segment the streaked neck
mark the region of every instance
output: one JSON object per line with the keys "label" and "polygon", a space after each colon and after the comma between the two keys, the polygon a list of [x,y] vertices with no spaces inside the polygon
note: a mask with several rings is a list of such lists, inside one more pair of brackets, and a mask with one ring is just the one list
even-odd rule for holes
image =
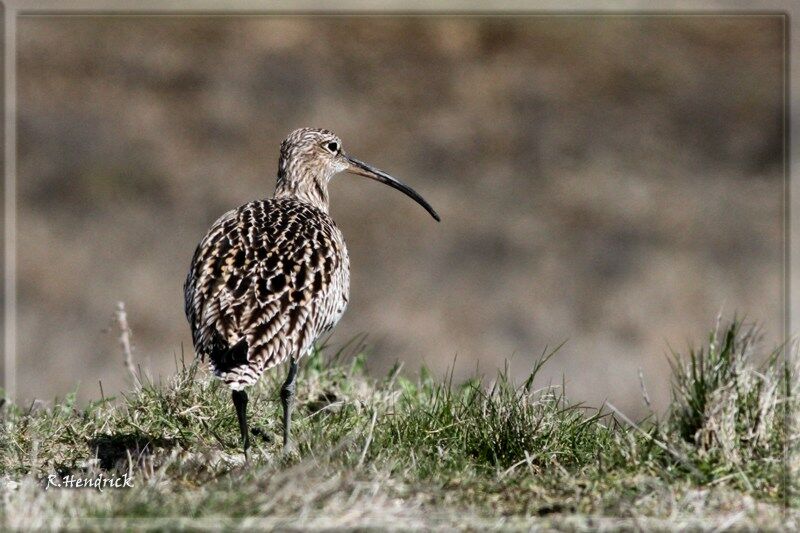
{"label": "streaked neck", "polygon": [[288,198],[295,199],[314,206],[327,214],[329,211],[329,202],[327,186],[314,179],[301,180],[281,179],[279,177],[274,196],[276,198]]}

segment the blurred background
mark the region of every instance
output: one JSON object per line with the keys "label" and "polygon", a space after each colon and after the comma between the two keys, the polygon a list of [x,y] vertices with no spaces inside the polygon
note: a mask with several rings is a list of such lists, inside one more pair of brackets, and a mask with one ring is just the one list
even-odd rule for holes
{"label": "blurred background", "polygon": [[18,400],[61,396],[77,387],[83,400],[99,397],[99,379],[107,395],[128,387],[113,316],[117,300],[126,302],[138,362],[156,376],[174,373],[174,354],[193,354],[183,307],[182,285],[194,248],[210,224],[227,209],[273,194],[279,143],[294,127],[311,126],[332,129],[343,139],[345,150],[411,184],[441,213],[440,225],[406,197],[374,182],[343,174],[331,183],[332,213],[348,241],[353,269],[350,306],[331,341],[335,348],[360,333],[367,333],[369,371],[380,376],[397,360],[411,376],[422,364],[441,374],[456,360],[456,379],[478,372],[491,376],[506,361],[520,380],[545,348],[567,341],[547,367],[542,379],[566,383],[568,397],[597,405],[606,399],[635,416],[644,413],[638,369],[658,409],[668,401],[668,345],[679,351],[703,341],[720,310],[764,323],[768,343],[780,340],[782,319],[782,158],[783,20],[779,17],[311,17],[34,17],[18,20],[19,273]]}

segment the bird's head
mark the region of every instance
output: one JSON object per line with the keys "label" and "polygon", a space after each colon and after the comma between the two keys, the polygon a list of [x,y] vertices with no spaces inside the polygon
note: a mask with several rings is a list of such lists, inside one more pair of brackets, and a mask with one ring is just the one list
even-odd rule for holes
{"label": "bird's head", "polygon": [[344,171],[379,181],[402,192],[417,202],[430,213],[433,218],[439,221],[439,216],[427,202],[411,188],[385,173],[349,156],[343,149],[341,140],[333,133],[323,129],[303,128],[293,131],[281,144],[276,193],[276,197],[295,197],[328,212],[328,183],[335,174]]}

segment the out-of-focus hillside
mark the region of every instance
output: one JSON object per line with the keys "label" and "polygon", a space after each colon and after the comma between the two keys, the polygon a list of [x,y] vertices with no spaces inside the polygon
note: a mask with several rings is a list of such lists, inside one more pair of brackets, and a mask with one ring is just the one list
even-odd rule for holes
{"label": "out-of-focus hillside", "polygon": [[512,367],[522,374],[545,346],[567,341],[549,369],[555,381],[566,371],[571,398],[596,402],[606,398],[634,412],[640,405],[639,366],[658,406],[666,401],[667,341],[678,346],[700,335],[720,308],[766,322],[772,339],[780,335],[782,235],[782,20],[777,17],[623,17],[417,18],[413,17],[67,18],[34,17],[19,20],[18,104],[19,128],[19,387],[22,398],[62,395],[80,381],[83,398],[95,396],[99,378],[107,393],[124,385],[112,314],[118,299],[127,303],[138,356],[155,374],[173,371],[173,353],[192,350],[182,307],[182,283],[193,249],[210,223],[230,207],[272,194],[279,141],[299,126],[327,127],[340,134],[348,151],[415,186],[443,216],[441,225],[396,191],[343,174],[331,184],[332,212],[349,242],[352,267],[352,298],[334,343],[366,331],[374,348],[369,367],[378,373],[397,360],[444,370],[457,354],[458,377],[479,368],[488,372],[512,355]]}

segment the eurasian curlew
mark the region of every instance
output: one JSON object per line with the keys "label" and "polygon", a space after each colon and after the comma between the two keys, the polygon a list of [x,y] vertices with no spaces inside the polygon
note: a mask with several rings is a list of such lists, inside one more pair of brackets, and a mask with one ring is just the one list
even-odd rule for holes
{"label": "eurasian curlew", "polygon": [[293,131],[281,145],[276,188],[273,198],[251,202],[225,213],[211,227],[195,251],[184,287],[185,312],[191,327],[195,351],[201,359],[208,358],[213,373],[230,387],[246,455],[249,447],[246,387],[255,383],[264,371],[289,360],[288,376],[280,390],[284,417],[283,433],[284,450],[288,449],[298,359],[309,351],[318,337],[335,326],[345,310],[349,292],[349,259],[343,236],[329,214],[328,183],[335,174],[345,171],[379,181],[404,193],[421,205],[439,222],[439,216],[427,202],[411,188],[385,173],[347,155],[339,138],[328,130],[305,128]]}

